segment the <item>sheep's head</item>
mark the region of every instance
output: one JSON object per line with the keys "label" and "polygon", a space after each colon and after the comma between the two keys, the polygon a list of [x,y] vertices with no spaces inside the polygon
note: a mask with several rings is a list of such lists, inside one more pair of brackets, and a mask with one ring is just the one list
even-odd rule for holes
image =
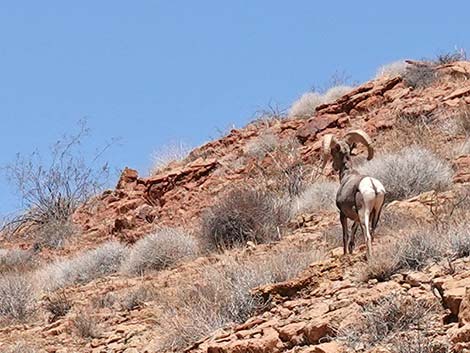
{"label": "sheep's head", "polygon": [[364,145],[367,147],[368,153],[367,159],[369,160],[373,158],[374,152],[371,139],[363,130],[352,130],[344,136],[343,140],[339,140],[331,134],[328,134],[324,136],[322,148],[323,169],[331,156],[332,157],[334,170],[340,170],[341,166],[350,160],[352,149],[359,143]]}

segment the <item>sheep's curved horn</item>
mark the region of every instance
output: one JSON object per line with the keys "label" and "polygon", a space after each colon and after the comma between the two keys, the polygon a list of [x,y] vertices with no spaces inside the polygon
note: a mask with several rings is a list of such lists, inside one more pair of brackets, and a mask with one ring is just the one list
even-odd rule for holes
{"label": "sheep's curved horn", "polygon": [[331,150],[333,146],[337,144],[337,141],[333,134],[327,134],[323,137],[322,148],[322,161],[323,159],[322,169],[323,169],[330,158],[331,156]]}
{"label": "sheep's curved horn", "polygon": [[368,150],[368,155],[367,159],[370,160],[373,158],[374,154],[374,150],[372,144],[372,140],[367,133],[362,130],[352,130],[346,134],[344,138],[345,142],[349,145],[353,144],[354,143],[360,143],[366,146]]}

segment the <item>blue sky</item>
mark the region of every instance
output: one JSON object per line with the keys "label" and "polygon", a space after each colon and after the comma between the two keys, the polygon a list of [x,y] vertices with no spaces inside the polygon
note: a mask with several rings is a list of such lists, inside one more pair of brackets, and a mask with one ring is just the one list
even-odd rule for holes
{"label": "blue sky", "polygon": [[[13,160],[17,152],[27,153],[37,149],[44,151],[64,132],[73,132],[78,120],[86,116],[93,134],[84,147],[91,150],[113,137],[120,137],[122,143],[105,156],[115,168],[132,167],[145,173],[151,165],[151,153],[159,147],[177,140],[196,146],[210,139],[233,124],[238,127],[247,123],[255,111],[273,102],[285,107],[311,87],[324,85],[335,72],[345,72],[360,83],[372,77],[378,66],[403,58],[429,57],[456,48],[470,48],[469,24],[470,1],[426,2],[398,1],[389,2],[369,1],[163,1],[1,1],[0,9],[0,166]],[[20,204],[2,174],[0,178],[0,214],[14,211]]]}

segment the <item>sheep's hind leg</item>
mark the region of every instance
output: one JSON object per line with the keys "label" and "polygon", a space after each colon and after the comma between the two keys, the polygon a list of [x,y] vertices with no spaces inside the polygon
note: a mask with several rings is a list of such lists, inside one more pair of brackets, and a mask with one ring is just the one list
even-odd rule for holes
{"label": "sheep's hind leg", "polygon": [[347,222],[347,218],[345,214],[342,212],[340,212],[340,220],[342,228],[343,238],[343,250],[344,254],[347,254],[350,240],[348,234]]}
{"label": "sheep's hind leg", "polygon": [[349,245],[349,253],[351,253],[352,255],[355,245],[355,235],[357,231],[357,229],[359,225],[358,221],[355,221],[351,229]]}
{"label": "sheep's hind leg", "polygon": [[366,207],[362,207],[358,212],[360,220],[360,225],[365,238],[365,240],[367,251],[367,258],[370,259],[371,257],[372,248],[372,244],[370,232],[369,228],[370,214]]}

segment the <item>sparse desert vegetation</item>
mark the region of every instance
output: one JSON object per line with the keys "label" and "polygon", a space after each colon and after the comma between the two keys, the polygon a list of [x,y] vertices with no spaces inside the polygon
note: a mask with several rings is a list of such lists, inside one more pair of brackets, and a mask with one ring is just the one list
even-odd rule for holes
{"label": "sparse desert vegetation", "polygon": [[303,270],[311,263],[323,258],[323,253],[307,247],[303,248],[291,248],[261,258],[243,261],[238,261],[234,258],[224,257],[216,266],[207,266],[201,269],[201,280],[196,283],[188,284],[182,287],[176,296],[172,296],[163,300],[163,317],[160,317],[160,329],[163,333],[164,339],[158,346],[158,351],[179,350],[211,332],[230,324],[242,322],[267,304],[262,298],[251,292],[253,288],[266,284],[279,282],[292,278]]}
{"label": "sparse desert vegetation", "polygon": [[280,239],[283,224],[288,220],[288,208],[280,202],[275,195],[268,191],[245,187],[247,188],[234,189],[222,196],[215,205],[204,214],[202,220],[202,235],[208,247],[213,247],[221,249],[236,246],[244,245],[249,241],[256,243],[262,243]]}
{"label": "sparse desert vegetation", "polygon": [[122,271],[131,274],[144,274],[145,272],[165,269],[176,264],[181,261],[190,259],[195,257],[199,252],[197,241],[183,230],[174,228],[163,228],[153,233],[148,235],[139,240],[131,249],[128,256],[121,266]]}
{"label": "sparse desert vegetation", "polygon": [[414,196],[426,191],[434,190],[439,191],[447,189],[452,183],[453,172],[448,162],[439,158],[431,152],[419,146],[411,146],[404,148],[399,152],[380,155],[358,167],[359,171],[367,175],[373,176],[382,182],[387,190],[386,197],[387,200],[400,200]]}
{"label": "sparse desert vegetation", "polygon": [[396,76],[401,77],[405,75],[407,70],[408,65],[404,60],[400,60],[382,66],[377,70],[375,79],[385,77],[389,78],[398,77]]}
{"label": "sparse desert vegetation", "polygon": [[48,290],[54,290],[69,285],[79,283],[84,284],[100,277],[115,273],[119,270],[123,260],[130,254],[128,248],[118,242],[110,241],[94,249],[86,251],[71,258],[66,260],[58,260],[38,270],[38,276],[44,288]]}
{"label": "sparse desert vegetation", "polygon": [[289,117],[306,118],[312,117],[315,113],[317,107],[321,105],[331,103],[351,91],[353,87],[340,85],[333,87],[327,90],[324,94],[316,92],[308,92],[304,94],[296,101],[292,105],[289,111]]}
{"label": "sparse desert vegetation", "polygon": [[0,280],[0,321],[7,322],[23,322],[30,318],[36,311],[36,293],[37,293],[33,279],[28,275],[14,273],[5,275]]}
{"label": "sparse desert vegetation", "polygon": [[164,169],[173,162],[177,162],[181,161],[188,156],[192,148],[184,142],[179,141],[177,142],[172,142],[168,144],[161,147],[154,152],[152,156],[152,165],[150,171],[150,175],[154,175],[157,174]]}
{"label": "sparse desert vegetation", "polygon": [[353,348],[359,348],[363,347],[370,348],[380,344],[398,348],[403,344],[398,344],[400,334],[413,332],[413,330],[422,331],[426,328],[426,324],[431,314],[437,310],[437,303],[429,302],[419,302],[415,299],[398,293],[393,293],[365,306],[362,311],[363,318],[361,322],[351,326],[339,332],[340,339],[344,341]]}
{"label": "sparse desert vegetation", "polygon": [[[141,177],[135,172],[123,175],[115,190],[108,190],[86,202],[99,186],[86,177],[83,198],[47,198],[44,210],[28,204],[25,213],[9,226],[0,251],[0,320],[8,335],[0,336],[0,350],[21,353],[64,348],[79,352],[88,349],[142,350],[204,352],[328,350],[370,351],[374,349],[397,353],[447,353],[468,327],[460,311],[469,277],[470,235],[468,228],[468,166],[466,154],[470,130],[467,93],[462,91],[463,74],[436,74],[437,64],[451,65],[457,58],[445,56],[423,66],[397,62],[379,69],[377,77],[400,77],[404,80],[374,80],[358,87],[350,98],[351,87],[339,85],[322,93],[311,92],[292,105],[289,118],[281,110],[266,111],[261,119],[190,152],[181,144],[171,152],[159,151],[152,174],[161,172],[158,177]],[[350,141],[352,166],[382,181],[387,191],[387,204],[383,210],[369,260],[364,255],[363,236],[356,232],[356,249],[352,255],[343,256],[341,228],[336,203],[338,176],[328,168],[321,169],[321,138],[330,133],[339,138],[352,129],[361,129],[371,135],[376,154],[370,162],[360,155],[366,148]],[[304,119],[313,117],[319,105],[336,101],[307,123]],[[180,166],[199,157],[205,162],[199,164]],[[34,336],[39,344],[19,345]],[[71,169],[90,165],[69,162]],[[48,197],[47,183],[40,186]],[[59,179],[78,174],[59,174]],[[210,155],[215,162],[204,165]]]}

